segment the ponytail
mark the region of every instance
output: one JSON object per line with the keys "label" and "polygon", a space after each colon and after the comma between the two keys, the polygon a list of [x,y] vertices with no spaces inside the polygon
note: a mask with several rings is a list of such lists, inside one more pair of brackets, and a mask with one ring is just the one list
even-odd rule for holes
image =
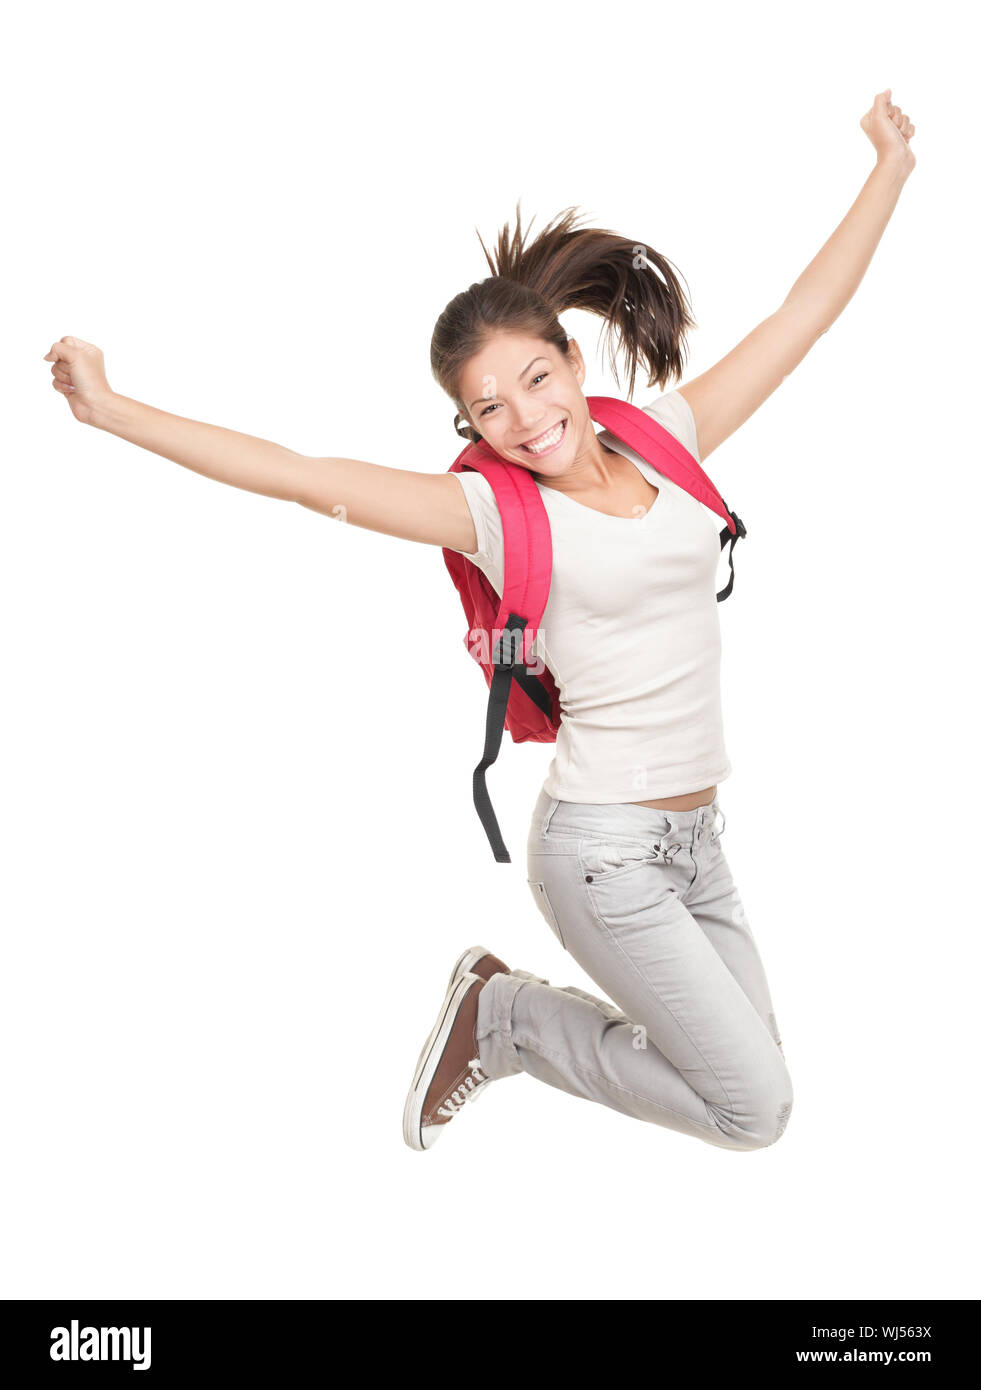
{"label": "ponytail", "polygon": [[696,326],[688,300],[670,262],[652,248],[604,229],[575,226],[579,209],[571,207],[558,214],[530,244],[522,231],[519,199],[513,236],[505,223],[492,256],[477,232],[492,274],[451,299],[437,321],[431,343],[431,366],[435,379],[459,407],[454,422],[457,433],[477,443],[481,437],[469,423],[460,395],[459,379],[466,362],[498,331],[538,337],[568,354],[569,340],[557,317],[567,309],[576,308],[595,313],[605,321],[609,362],[619,389],[616,357],[622,352],[629,368],[628,398],[633,392],[638,368],[643,364],[650,386],[663,386],[682,375],[687,331]]}

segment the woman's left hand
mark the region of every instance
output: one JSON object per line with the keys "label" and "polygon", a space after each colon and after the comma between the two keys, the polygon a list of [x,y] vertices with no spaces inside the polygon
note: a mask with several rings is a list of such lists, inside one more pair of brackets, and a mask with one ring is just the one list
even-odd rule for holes
{"label": "woman's left hand", "polygon": [[895,160],[909,171],[915,166],[916,160],[909,142],[915,131],[915,127],[901,109],[891,103],[891,89],[887,89],[875,96],[872,108],[861,119],[861,127],[872,143],[880,161]]}

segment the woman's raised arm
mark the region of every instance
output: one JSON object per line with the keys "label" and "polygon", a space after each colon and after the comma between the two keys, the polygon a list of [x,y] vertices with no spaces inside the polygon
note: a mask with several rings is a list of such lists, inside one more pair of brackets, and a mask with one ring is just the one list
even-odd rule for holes
{"label": "woman's raised arm", "polygon": [[76,419],[126,440],[214,480],[263,495],[297,503],[335,519],[409,540],[474,552],[477,546],[475,529],[462,487],[450,473],[426,473],[381,466],[354,459],[309,457],[263,439],[218,426],[177,416],[113,392],[106,381],[103,353],[94,345],[70,336],[55,342],[43,359],[52,362],[53,387],[65,395]]}
{"label": "woman's raised arm", "polygon": [[789,375],[842,312],[860,284],[916,160],[909,143],[916,128],[898,106],[891,104],[891,88],[876,95],[872,107],[859,122],[876,149],[877,162],[848,213],[788,292],[784,303],[715,365],[678,389],[691,408],[702,461],[742,425]]}

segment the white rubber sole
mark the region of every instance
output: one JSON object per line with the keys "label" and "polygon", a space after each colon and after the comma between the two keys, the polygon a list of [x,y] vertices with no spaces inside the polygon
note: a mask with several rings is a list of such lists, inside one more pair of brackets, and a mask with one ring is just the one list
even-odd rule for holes
{"label": "white rubber sole", "polygon": [[461,1005],[473,983],[473,979],[466,974],[458,974],[455,968],[436,1022],[421,1051],[403,1112],[403,1136],[407,1145],[420,1152],[432,1147],[444,1126],[427,1127],[425,1131],[421,1124],[424,1100],[443,1054],[446,1041],[457,1017]]}
{"label": "white rubber sole", "polygon": [[486,948],[478,945],[471,948],[462,953],[454,966],[450,976],[447,988],[452,987],[453,982],[464,974],[471,972],[473,968],[483,957],[492,953]]}

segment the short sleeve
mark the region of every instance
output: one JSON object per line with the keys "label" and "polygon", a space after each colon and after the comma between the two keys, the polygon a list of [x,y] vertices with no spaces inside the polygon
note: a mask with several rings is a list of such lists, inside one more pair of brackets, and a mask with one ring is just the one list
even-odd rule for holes
{"label": "short sleeve", "polygon": [[641,409],[662,425],[700,462],[694,414],[685,398],[677,389],[664,394]]}
{"label": "short sleeve", "polygon": [[462,470],[451,473],[462,486],[472,516],[477,539],[477,549],[474,553],[453,547],[445,547],[463,555],[485,573],[498,590],[503,568],[503,532],[500,514],[491,484],[482,474],[474,470]]}

